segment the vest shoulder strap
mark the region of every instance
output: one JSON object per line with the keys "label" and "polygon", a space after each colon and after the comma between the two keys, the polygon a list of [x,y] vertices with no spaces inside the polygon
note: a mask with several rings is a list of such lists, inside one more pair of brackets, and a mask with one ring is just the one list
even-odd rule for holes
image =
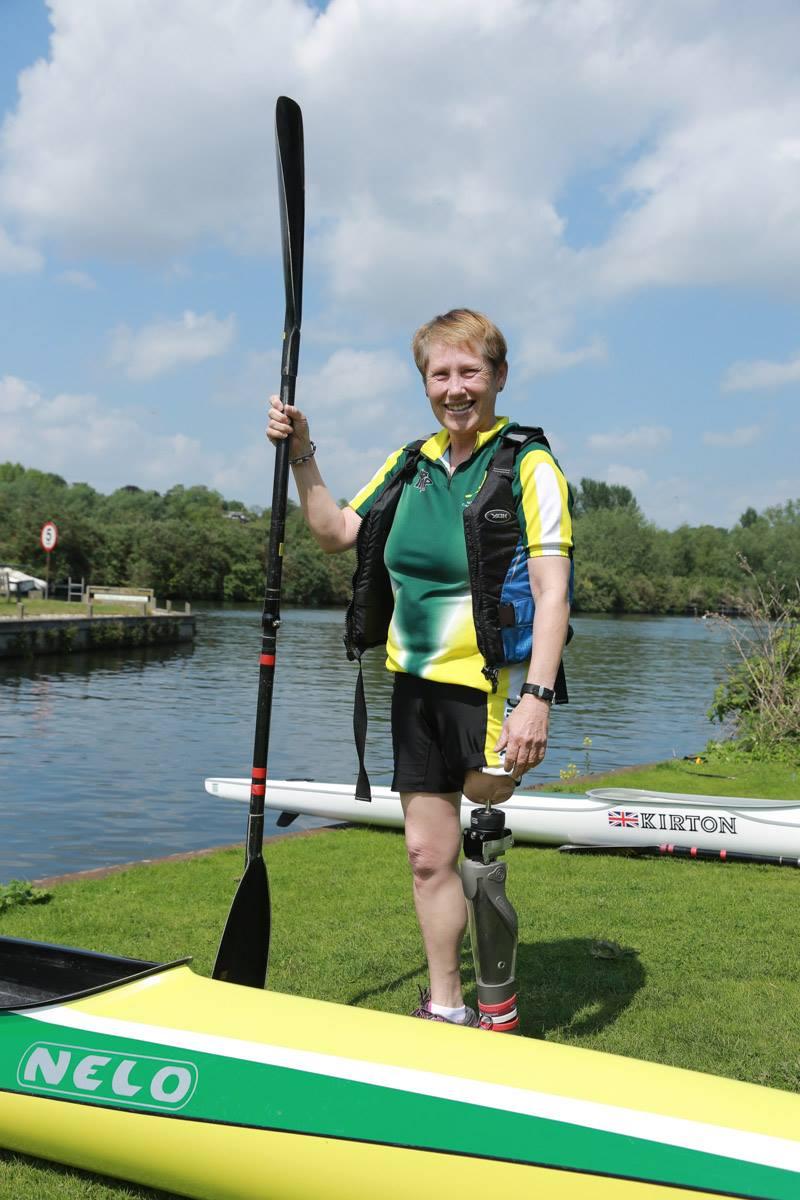
{"label": "vest shoulder strap", "polygon": [[421,447],[424,445],[425,439],[418,439],[405,445],[403,449],[407,456],[401,474],[404,481],[409,480],[414,473],[421,454]]}
{"label": "vest shoulder strap", "polygon": [[494,469],[503,471],[510,470],[513,466],[519,453],[530,444],[539,444],[552,454],[549,442],[541,427],[518,426],[500,434],[500,444],[493,460]]}

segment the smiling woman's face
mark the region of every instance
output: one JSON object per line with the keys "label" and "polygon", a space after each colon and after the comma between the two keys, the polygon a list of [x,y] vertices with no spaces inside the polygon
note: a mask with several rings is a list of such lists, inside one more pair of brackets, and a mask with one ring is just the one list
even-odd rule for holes
{"label": "smiling woman's face", "polygon": [[491,429],[495,421],[496,396],[504,386],[507,374],[507,364],[503,363],[496,371],[471,343],[453,345],[435,341],[431,344],[425,376],[425,388],[434,414],[439,423],[450,432],[452,442],[463,442],[474,438],[478,432]]}

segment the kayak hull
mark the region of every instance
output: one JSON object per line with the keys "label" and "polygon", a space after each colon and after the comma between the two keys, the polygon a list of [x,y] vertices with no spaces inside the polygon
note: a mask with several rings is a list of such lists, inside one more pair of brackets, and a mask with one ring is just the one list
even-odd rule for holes
{"label": "kayak hull", "polygon": [[180,963],[69,1001],[0,1012],[0,1146],[204,1200],[319,1200],[365,1200],[378,1192],[392,1200],[436,1194],[440,1188],[489,1189],[514,1200],[533,1195],[558,1200],[648,1200],[713,1194],[787,1200],[800,1194],[800,1097],[723,1079],[551,1043],[515,1038],[251,989],[198,977]]}
{"label": "kayak hull", "polygon": [[[518,791],[503,806],[504,815],[516,841],[546,844],[596,844],[646,846],[665,842],[718,851],[722,850],[800,858],[800,802],[773,801],[755,798],[700,796],[620,788],[599,788],[580,795]],[[402,828],[403,819],[399,796],[388,788],[374,787],[372,803],[356,800],[352,786],[304,781],[268,781],[265,807],[270,810],[312,816],[335,821]],[[208,778],[205,782],[206,791],[221,798],[248,802],[250,785],[248,779]],[[461,808],[461,827],[468,828],[474,806],[464,798]]]}
{"label": "kayak hull", "polygon": [[[86,1114],[64,1109],[55,1121],[44,1101],[28,1101],[19,1108],[8,1110],[0,1095],[0,1122],[6,1131],[9,1148],[57,1162],[192,1197],[212,1197],[216,1200],[249,1200],[253,1197],[280,1197],[286,1200],[347,1200],[379,1194],[391,1200],[436,1193],[450,1187],[497,1187],[496,1163],[452,1160],[447,1156],[409,1152],[342,1142],[318,1142],[301,1136],[209,1125],[199,1134],[196,1126],[107,1112],[94,1115],[89,1132]],[[505,1172],[520,1174],[520,1184],[510,1194],[523,1195],[522,1187],[538,1189],[537,1195],[557,1197],[576,1197],[577,1191],[547,1190],[541,1181],[553,1172],[507,1167]],[[614,1190],[619,1181],[610,1180],[589,1195],[595,1200],[610,1200],[628,1195],[628,1184]],[[102,1153],[87,1151],[87,1137],[105,1146]],[[44,1122],[58,1128],[58,1138],[41,1130]],[[169,1142],[169,1154],[154,1148]],[[650,1194],[668,1196],[664,1188]],[[40,1136],[31,1136],[38,1123]]]}

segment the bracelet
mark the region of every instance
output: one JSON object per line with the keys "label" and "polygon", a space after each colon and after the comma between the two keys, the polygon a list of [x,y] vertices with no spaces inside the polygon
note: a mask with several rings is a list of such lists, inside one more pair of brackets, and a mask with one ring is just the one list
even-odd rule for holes
{"label": "bracelet", "polygon": [[316,445],[312,440],[310,443],[310,451],[304,455],[289,460],[289,465],[293,466],[301,464],[309,460],[314,457],[316,450]]}

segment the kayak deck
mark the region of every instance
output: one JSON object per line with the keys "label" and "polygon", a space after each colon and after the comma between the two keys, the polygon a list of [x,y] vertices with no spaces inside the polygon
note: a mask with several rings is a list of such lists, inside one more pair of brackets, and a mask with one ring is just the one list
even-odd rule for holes
{"label": "kayak deck", "polygon": [[79,949],[0,936],[0,1012],[37,1007],[58,1001],[64,1002],[93,994],[165,970],[179,963],[166,964],[105,954]]}
{"label": "kayak deck", "polygon": [[[0,1145],[205,1200],[369,1200],[378,1190],[389,1200],[407,1200],[448,1188],[467,1195],[488,1187],[513,1200],[657,1200],[712,1194],[763,1200],[796,1200],[800,1186],[800,1098],[750,1085],[563,1045],[495,1035],[228,984],[193,975],[186,967],[154,973],[77,1000],[0,1014]],[[141,961],[108,959],[99,969],[135,970]]]}
{"label": "kayak deck", "polygon": [[[142,961],[0,938],[0,948],[14,975],[2,985],[11,991],[57,991],[62,999],[0,1013],[0,1146],[207,1200],[318,1200],[367,1200],[379,1190],[390,1200],[405,1200],[449,1187],[468,1194],[489,1187],[512,1200],[540,1196],[545,1200],[657,1200],[711,1194],[771,1200],[796,1200],[800,1187],[800,1098],[750,1085],[563,1045],[494,1035],[224,983]],[[81,998],[65,1003],[62,993],[83,983]],[[81,981],[74,978],[82,961],[88,970]]]}
{"label": "kayak deck", "polygon": [[[656,841],[675,842],[705,850],[800,858],[800,802],[750,797],[727,797],[663,792],[624,788],[597,788],[581,794],[517,791],[501,808],[515,841],[546,845],[615,843],[647,845]],[[386,787],[374,787],[371,804],[356,799],[352,786],[320,782],[270,780],[265,793],[264,808],[286,814],[301,814],[333,821],[401,828],[404,820],[399,796]],[[248,802],[250,780],[211,778],[205,780],[206,790],[214,796]],[[464,799],[460,811],[461,826],[467,829],[476,806]]]}
{"label": "kayak deck", "polygon": [[602,787],[588,790],[585,795],[593,800],[605,801],[617,804],[640,803],[650,803],[655,805],[706,808],[722,808],[735,812],[753,812],[758,815],[759,810],[775,811],[783,816],[788,816],[793,823],[797,825],[800,802],[765,798],[679,793],[634,788],[614,787]]}

